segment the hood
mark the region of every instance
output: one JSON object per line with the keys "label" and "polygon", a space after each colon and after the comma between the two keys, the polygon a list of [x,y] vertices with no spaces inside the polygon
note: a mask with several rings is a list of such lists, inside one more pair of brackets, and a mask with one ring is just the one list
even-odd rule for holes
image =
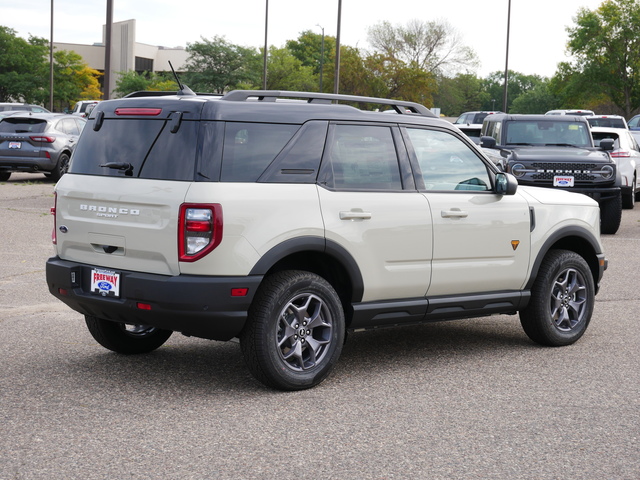
{"label": "hood", "polygon": [[542,161],[565,162],[598,162],[611,163],[612,160],[608,153],[601,150],[584,148],[572,147],[526,146],[521,146],[510,149],[511,153],[509,156],[509,161]]}

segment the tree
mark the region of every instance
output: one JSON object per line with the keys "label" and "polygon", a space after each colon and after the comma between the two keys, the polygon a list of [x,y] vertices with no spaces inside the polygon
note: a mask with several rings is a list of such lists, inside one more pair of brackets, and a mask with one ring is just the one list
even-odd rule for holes
{"label": "tree", "polygon": [[42,98],[43,86],[48,84],[49,63],[47,59],[49,50],[46,39],[31,36],[28,41],[16,36],[16,31],[8,27],[0,26],[0,102],[22,102],[33,103]]}
{"label": "tree", "polygon": [[262,58],[255,49],[232,44],[226,41],[224,37],[216,36],[212,39],[208,40],[201,37],[202,41],[187,45],[186,51],[190,54],[186,65],[187,72],[186,79],[191,89],[201,91],[217,93],[221,94],[241,83],[258,84],[260,80],[262,68]]}
{"label": "tree", "polygon": [[640,3],[636,0],[605,0],[597,10],[580,9],[575,20],[575,27],[567,29],[569,36],[568,51],[577,58],[575,67],[584,77],[585,83],[591,91],[604,91],[616,105],[620,107],[628,119],[640,105],[640,32]]}
{"label": "tree", "polygon": [[306,66],[286,48],[279,49],[272,46],[269,50],[267,84],[267,89],[280,90],[303,91],[316,91],[318,88],[318,80],[311,66]]}
{"label": "tree", "polygon": [[479,65],[474,51],[469,47],[462,44],[461,37],[446,21],[421,21],[413,19],[405,26],[400,25],[394,26],[386,20],[368,29],[368,41],[374,49],[391,59],[400,60],[407,64],[424,70],[432,74],[454,73],[463,70],[473,70]]}
{"label": "tree", "polygon": [[474,74],[466,73],[461,73],[452,78],[443,76],[438,77],[437,91],[434,95],[434,105],[440,108],[442,112],[449,116],[459,116],[462,112],[479,110],[489,95],[483,91],[481,81]]}
{"label": "tree", "polygon": [[[102,96],[98,79],[102,74],[96,70],[90,68],[87,64],[82,61],[82,57],[74,51],[59,50],[54,52],[54,110],[62,110],[72,106],[76,101],[98,99]],[[47,81],[47,87],[41,91],[43,96],[40,100],[44,103],[49,97],[49,84]]]}
{"label": "tree", "polygon": [[162,75],[151,72],[138,73],[134,71],[118,72],[118,78],[116,81],[116,87],[113,92],[120,98],[130,93],[138,91],[177,91],[179,87],[174,79],[169,79]]}
{"label": "tree", "polygon": [[318,76],[318,88],[314,88],[310,91],[314,91],[319,89],[319,79],[322,69],[323,81],[323,91],[328,92],[332,91],[333,84],[326,81],[332,70],[335,60],[335,52],[336,42],[335,37],[327,36],[324,37],[324,50],[322,43],[322,35],[306,30],[301,33],[297,40],[291,40],[286,42],[286,47],[291,53],[296,58],[301,62],[303,66],[311,67],[314,74]]}

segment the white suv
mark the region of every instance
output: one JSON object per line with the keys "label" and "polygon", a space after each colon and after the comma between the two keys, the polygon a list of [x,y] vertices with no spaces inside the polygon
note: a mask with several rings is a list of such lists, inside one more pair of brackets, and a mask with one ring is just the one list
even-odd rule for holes
{"label": "white suv", "polygon": [[[322,382],[339,358],[347,331],[518,312],[526,334],[540,345],[568,345],[581,338],[591,318],[596,291],[607,264],[599,238],[599,204],[586,196],[561,191],[518,186],[514,176],[501,172],[455,127],[414,103],[362,97],[299,92],[235,91],[220,97],[188,95],[142,96],[101,102],[91,114],[67,173],[56,186],[54,256],[47,261],[47,281],[51,293],[84,316],[91,334],[102,346],[120,353],[144,353],[160,347],[173,332],[221,341],[239,337],[246,364],[255,377],[268,386],[286,390],[304,389]],[[382,111],[363,111],[354,104]]]}

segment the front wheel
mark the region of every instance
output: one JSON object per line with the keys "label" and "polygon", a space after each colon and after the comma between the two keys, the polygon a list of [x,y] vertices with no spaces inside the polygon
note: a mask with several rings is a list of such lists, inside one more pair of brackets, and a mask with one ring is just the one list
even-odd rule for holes
{"label": "front wheel", "polygon": [[85,315],[85,321],[90,333],[97,342],[104,347],[115,352],[125,354],[138,354],[150,352],[160,347],[168,340],[172,333],[170,330],[165,330],[146,325],[134,325],[114,322],[91,316]]}
{"label": "front wheel", "polygon": [[530,302],[526,309],[520,312],[520,321],[525,332],[531,340],[542,345],[553,346],[562,346],[574,343],[583,335],[590,321],[594,306],[595,298],[594,281],[589,267],[584,259],[574,252],[565,250],[551,250],[543,261],[532,289]]}
{"label": "front wheel", "polygon": [[319,275],[302,271],[283,271],[266,278],[250,309],[247,323],[240,337],[241,348],[248,368],[255,378],[267,386],[284,390],[299,390],[313,387],[325,379],[340,356],[345,334],[345,321],[341,301],[332,286]]}

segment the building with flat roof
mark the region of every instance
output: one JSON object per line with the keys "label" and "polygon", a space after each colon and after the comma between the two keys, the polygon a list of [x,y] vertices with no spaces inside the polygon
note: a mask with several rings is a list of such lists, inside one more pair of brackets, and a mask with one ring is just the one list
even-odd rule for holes
{"label": "building with flat roof", "polygon": [[[136,19],[131,19],[125,21],[113,23],[111,37],[110,81],[108,87],[109,99],[116,86],[116,82],[119,76],[118,72],[134,71],[141,73],[145,71],[152,72],[171,72],[169,61],[177,72],[183,70],[189,56],[184,47],[175,47],[155,46],[136,42]],[[89,67],[104,73],[105,63],[106,25],[103,25],[103,36],[102,43],[97,43],[90,45],[54,42],[54,49],[72,51],[80,55]],[[101,76],[101,86],[104,93],[106,90]]]}

